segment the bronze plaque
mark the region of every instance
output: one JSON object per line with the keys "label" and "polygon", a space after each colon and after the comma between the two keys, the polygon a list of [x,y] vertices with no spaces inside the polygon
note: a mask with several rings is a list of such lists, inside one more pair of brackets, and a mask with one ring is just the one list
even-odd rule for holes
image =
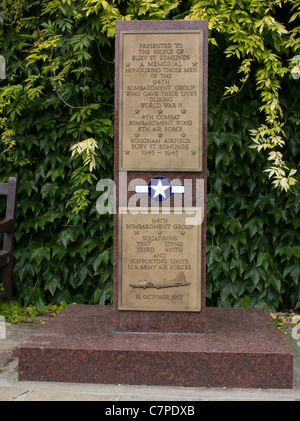
{"label": "bronze plaque", "polygon": [[[184,212],[178,214],[176,208],[171,209],[169,214],[164,213],[150,214],[138,213],[135,207],[135,214],[127,208],[120,210],[119,221],[119,301],[118,306],[119,310],[170,311],[201,311],[201,224],[195,225],[187,225],[192,219]],[[198,213],[202,210],[198,209]]]}
{"label": "bronze plaque", "polygon": [[203,31],[155,31],[121,32],[120,41],[120,91],[119,122],[120,170],[163,171],[202,171],[203,105]]}

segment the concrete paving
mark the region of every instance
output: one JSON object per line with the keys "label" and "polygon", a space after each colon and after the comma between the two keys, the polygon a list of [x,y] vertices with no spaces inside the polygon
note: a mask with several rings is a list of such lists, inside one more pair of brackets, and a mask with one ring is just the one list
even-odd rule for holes
{"label": "concrete paving", "polygon": [[[230,388],[208,388],[153,386],[112,385],[94,384],[69,383],[18,381],[18,368],[17,347],[42,326],[36,321],[32,323],[18,324],[5,323],[5,340],[0,334],[0,401],[103,401],[111,404],[124,401],[163,402],[175,402],[187,401],[191,402],[202,401],[300,401],[300,329],[292,334],[292,325],[285,326],[285,337],[294,355],[294,376],[293,389],[252,389]],[[48,321],[44,316],[43,321]]]}

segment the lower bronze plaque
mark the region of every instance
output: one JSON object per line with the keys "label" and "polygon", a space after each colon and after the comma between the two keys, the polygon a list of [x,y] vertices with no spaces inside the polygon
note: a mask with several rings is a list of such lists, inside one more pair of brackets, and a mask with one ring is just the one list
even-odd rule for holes
{"label": "lower bronze plaque", "polygon": [[[156,214],[134,213],[128,209],[121,209],[119,217],[119,238],[120,242],[119,259],[119,310],[170,311],[201,311],[201,225],[190,225],[193,220],[186,212],[179,213],[174,207],[169,214],[162,213]],[[199,221],[200,217],[195,217],[194,221]]]}

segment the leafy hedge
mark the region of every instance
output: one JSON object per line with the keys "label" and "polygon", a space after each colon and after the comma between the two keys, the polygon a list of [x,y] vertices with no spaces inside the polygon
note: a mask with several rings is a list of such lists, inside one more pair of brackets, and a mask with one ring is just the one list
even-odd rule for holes
{"label": "leafy hedge", "polygon": [[[10,174],[17,174],[20,178],[16,236],[14,283],[16,296],[26,305],[32,303],[41,306],[48,302],[80,302],[103,303],[112,296],[112,217],[98,215],[95,205],[98,194],[95,188],[98,178],[112,178],[113,146],[113,79],[114,73],[112,41],[101,33],[101,26],[96,17],[80,18],[80,3],[75,9],[67,2],[36,2],[28,1],[20,3],[20,9],[8,7],[4,15],[2,43],[8,65],[7,76],[0,94],[0,103],[4,103],[2,124],[3,128],[1,147],[1,179]],[[100,149],[96,158],[97,170],[93,175],[82,164],[81,156],[75,156],[71,160],[70,147],[81,140],[90,138],[92,134],[97,140]],[[82,206],[87,205],[86,209],[75,212],[79,194]]]}
{"label": "leafy hedge", "polygon": [[[113,157],[114,45],[114,20],[119,19],[174,19],[192,18],[199,3],[195,1],[147,0],[127,1],[70,0],[16,1],[5,0],[1,18],[0,44],[7,63],[7,79],[0,84],[0,123],[2,131],[0,145],[0,180],[5,181],[9,175],[18,175],[20,179],[15,251],[14,296],[25,305],[68,302],[108,304],[112,299],[112,216],[97,214],[97,179],[112,178]],[[241,90],[228,97],[223,96],[225,88],[240,83],[239,69],[240,63],[236,54],[224,60],[224,53],[232,41],[229,35],[217,29],[212,27],[209,63],[208,209],[207,297],[208,305],[237,306],[267,306],[273,310],[287,307],[300,308],[299,267],[298,259],[300,250],[297,233],[299,226],[299,191],[296,185],[286,193],[274,188],[265,173],[266,159],[263,152],[249,147],[252,143],[248,130],[257,130],[264,122],[255,72],[259,67],[256,62]],[[283,151],[283,161],[292,169],[297,161],[300,90],[299,81],[286,72],[282,80],[279,98],[287,141]],[[71,157],[70,147],[94,140],[95,150],[80,149]],[[287,25],[291,10],[287,4],[281,22]],[[235,7],[248,6],[256,1],[235,1]],[[262,18],[255,9],[249,16],[254,19]]]}
{"label": "leafy hedge", "polygon": [[[222,68],[222,72],[210,71],[209,98],[208,171],[208,208],[207,219],[208,223],[207,288],[208,303],[224,306],[258,306],[266,304],[273,309],[292,306],[296,308],[300,308],[300,298],[299,277],[300,269],[298,257],[300,252],[298,228],[300,224],[299,211],[299,195],[292,192],[284,194],[270,185],[263,172],[265,163],[262,154],[249,147],[250,143],[248,132],[259,125],[258,100],[251,83],[237,96],[222,101],[219,86],[223,86],[233,79],[236,66],[234,62],[223,63],[218,51],[211,52],[210,67]],[[300,89],[293,81],[288,81],[281,99],[288,136],[286,157],[289,162],[296,162],[299,142],[299,133],[291,121],[294,111],[299,111]]]}

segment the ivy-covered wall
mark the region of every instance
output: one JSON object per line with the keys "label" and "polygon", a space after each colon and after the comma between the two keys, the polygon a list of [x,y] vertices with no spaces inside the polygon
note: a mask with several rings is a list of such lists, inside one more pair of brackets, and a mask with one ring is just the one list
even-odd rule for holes
{"label": "ivy-covered wall", "polygon": [[[18,175],[20,180],[16,234],[14,279],[14,296],[23,303],[41,306],[48,302],[110,303],[112,298],[112,215],[98,215],[96,209],[97,181],[103,178],[112,178],[113,158],[114,80],[114,21],[121,19],[173,19],[202,18],[210,12],[209,83],[207,257],[207,304],[222,306],[267,306],[273,310],[289,307],[300,308],[299,263],[299,192],[295,172],[298,160],[300,112],[300,80],[292,77],[287,65],[300,46],[295,29],[299,23],[300,1],[233,1],[226,21],[222,12],[226,1],[207,1],[143,0],[129,1],[69,0],[17,1],[5,0],[0,15],[0,54],[4,55],[7,63],[6,78],[0,82],[0,181],[6,181],[9,175]],[[270,67],[272,55],[260,61],[258,53],[248,51],[242,40],[253,25],[265,49],[274,55],[278,75]],[[268,153],[280,150],[277,161],[270,159]],[[277,189],[265,169],[272,169]],[[264,3],[273,6],[266,14]],[[265,85],[262,89],[262,72],[264,68]],[[260,130],[264,127],[270,131],[263,135]],[[246,68],[246,60],[251,60],[251,67]],[[280,36],[286,51],[281,50]],[[265,16],[270,16],[269,26]],[[253,139],[258,142],[253,149]],[[271,99],[266,96],[273,91]],[[283,137],[285,144],[279,145]]]}
{"label": "ivy-covered wall", "polygon": [[[273,187],[264,172],[265,160],[262,153],[250,147],[248,131],[257,127],[260,121],[260,115],[257,110],[259,101],[251,82],[236,97],[223,100],[221,96],[222,88],[234,79],[237,65],[233,61],[225,63],[216,49],[210,56],[208,162],[208,220],[207,289],[208,303],[225,306],[251,306],[265,303],[274,309],[300,306],[299,265],[299,195],[291,192],[285,193]],[[288,139],[286,147],[286,156],[289,162],[296,162],[299,155],[299,132],[294,124],[290,123],[294,111],[299,112],[300,94],[300,85],[290,80],[285,84],[281,98]]]}

